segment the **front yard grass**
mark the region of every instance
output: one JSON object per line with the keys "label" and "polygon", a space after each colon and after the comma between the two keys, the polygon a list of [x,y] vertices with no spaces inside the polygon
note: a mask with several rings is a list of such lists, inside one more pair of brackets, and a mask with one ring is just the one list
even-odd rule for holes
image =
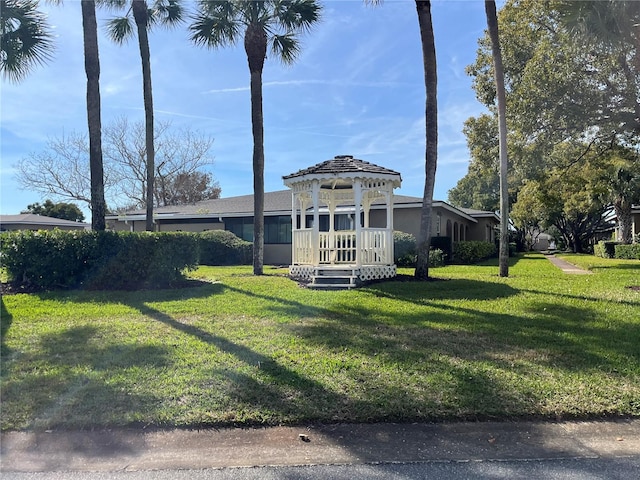
{"label": "front yard grass", "polygon": [[204,426],[299,424],[316,422],[434,421],[468,419],[561,418],[594,418],[606,416],[640,416],[640,292],[627,287],[640,284],[640,262],[577,257],[566,260],[593,269],[594,275],[566,275],[537,253],[513,259],[509,278],[498,278],[496,262],[473,266],[451,266],[429,270],[435,281],[425,283],[389,281],[350,291],[316,291],[301,288],[286,277],[286,270],[265,268],[266,276],[252,277],[250,267],[202,267],[192,273],[193,287],[171,290],[131,292],[97,292],[81,291],[7,295],[2,298],[1,418],[3,430],[132,426]]}

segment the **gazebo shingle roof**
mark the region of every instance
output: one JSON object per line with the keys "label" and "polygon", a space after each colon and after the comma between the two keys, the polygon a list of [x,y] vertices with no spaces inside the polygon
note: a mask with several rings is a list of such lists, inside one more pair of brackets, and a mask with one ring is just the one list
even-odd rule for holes
{"label": "gazebo shingle roof", "polygon": [[307,168],[283,177],[284,180],[309,175],[319,175],[328,174],[330,175],[344,173],[364,173],[376,175],[395,175],[400,176],[400,173],[362,160],[353,158],[351,155],[337,155],[334,159],[328,160]]}

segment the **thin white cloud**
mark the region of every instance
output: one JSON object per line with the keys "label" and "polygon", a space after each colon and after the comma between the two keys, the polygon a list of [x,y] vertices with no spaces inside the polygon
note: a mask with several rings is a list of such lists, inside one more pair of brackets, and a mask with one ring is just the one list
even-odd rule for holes
{"label": "thin white cloud", "polygon": [[[383,88],[407,86],[408,83],[388,81],[378,82],[349,81],[345,80],[285,80],[283,81],[269,81],[263,83],[263,87],[283,87],[294,86],[317,85],[322,85],[340,87],[371,88]],[[205,94],[232,93],[250,91],[250,86],[243,86],[241,87],[235,87],[214,89],[203,92]]]}

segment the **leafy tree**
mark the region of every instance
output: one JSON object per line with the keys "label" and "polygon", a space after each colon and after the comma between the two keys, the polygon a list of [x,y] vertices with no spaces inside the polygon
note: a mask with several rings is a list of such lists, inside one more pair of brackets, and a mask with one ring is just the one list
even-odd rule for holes
{"label": "leafy tree", "polygon": [[[154,196],[158,205],[176,204],[183,201],[193,202],[219,196],[220,188],[211,175],[201,171],[212,163],[210,152],[213,141],[211,137],[186,129],[172,130],[170,123],[161,122],[156,125],[155,142],[157,146]],[[86,135],[73,132],[60,138],[50,140],[46,150],[24,158],[16,165],[18,181],[27,189],[62,198],[91,203],[91,189],[89,173],[89,148]],[[142,122],[131,124],[123,117],[106,126],[104,130],[104,159],[107,173],[103,179],[110,206],[118,210],[124,207],[135,208],[145,208],[146,190],[145,126]]]}
{"label": "leafy tree", "polygon": [[48,199],[43,203],[45,204],[36,203],[28,205],[26,210],[20,213],[28,213],[79,222],[84,221],[84,215],[78,206],[72,203],[66,203],[62,202],[58,203],[54,203]]}
{"label": "leafy tree", "polygon": [[543,198],[539,193],[542,191],[539,181],[531,181],[526,183],[520,190],[518,196],[518,201],[514,204],[510,214],[516,233],[516,242],[526,251],[530,251],[533,247],[538,236],[550,226],[547,223],[548,215],[544,207]]}
{"label": "leafy tree", "polygon": [[[149,28],[158,22],[172,27],[182,21],[183,11],[179,0],[156,0],[150,10],[145,0],[131,0],[129,11],[133,17],[133,22],[130,15],[113,19],[108,22],[108,31],[111,38],[118,43],[122,43],[132,36],[134,31],[132,23],[135,23],[141,59],[143,82],[143,92],[145,116],[145,133],[147,176],[146,183],[147,187],[146,196],[146,231],[154,230],[153,215],[154,180],[155,164],[154,125],[152,83],[148,34]],[[108,3],[113,6],[124,6],[130,2],[123,0],[109,0]]]}
{"label": "leafy tree", "polygon": [[92,0],[81,0],[85,70],[87,78],[87,117],[89,137],[90,204],[92,216],[92,229],[96,231],[105,230],[106,226],[105,218],[106,210],[104,175],[102,152],[101,100],[99,84],[100,70],[96,14],[96,2]]}
{"label": "leafy tree", "polygon": [[212,175],[208,173],[195,171],[191,173],[183,172],[179,172],[170,176],[161,177],[156,188],[157,205],[176,205],[193,204],[203,200],[220,198],[221,189],[217,183],[213,181]]}
{"label": "leafy tree", "polygon": [[[634,36],[624,36],[616,43],[592,34],[588,42],[565,25],[563,13],[557,7],[563,2],[541,2],[534,0],[508,0],[499,16],[509,111],[509,123],[517,130],[524,141],[534,142],[550,151],[554,144],[570,138],[579,139],[620,137],[627,139],[637,136],[640,119],[637,111],[640,92],[640,71],[630,59],[636,58],[637,44]],[[490,107],[495,96],[489,42],[487,38],[482,38],[476,61],[468,70],[474,78],[474,88],[481,102]],[[572,2],[589,7],[598,4],[627,4],[631,22],[638,23],[638,2],[616,2]]]}
{"label": "leafy tree", "polygon": [[508,164],[507,141],[506,104],[506,98],[504,80],[504,72],[499,37],[499,32],[495,1],[491,0],[485,0],[485,6],[489,36],[491,40],[495,82],[496,86],[497,106],[499,129],[500,180],[500,203],[501,221],[499,251],[499,273],[501,277],[508,277],[509,245],[509,205],[507,176]]}
{"label": "leafy tree", "polygon": [[571,161],[578,153],[586,148],[583,144],[564,142],[557,145],[551,155],[558,166],[549,171],[545,176],[526,184],[518,195],[518,200],[514,206],[515,221],[520,223],[536,221],[543,229],[554,225],[563,237],[565,244],[577,253],[585,251],[589,241],[596,233],[607,226],[605,214],[612,209],[605,195],[607,188],[603,182],[601,156],[596,150],[589,150],[580,163]]}
{"label": "leafy tree", "polygon": [[253,273],[260,276],[263,272],[264,240],[264,123],[262,105],[262,74],[269,42],[273,56],[286,63],[293,63],[300,49],[297,35],[310,29],[320,18],[321,6],[314,0],[241,0],[219,1],[201,0],[196,14],[190,27],[191,39],[195,44],[212,48],[219,48],[237,43],[242,35],[250,72],[251,114],[253,141],[254,213],[254,242]]}
{"label": "leafy tree", "polygon": [[423,56],[423,65],[426,94],[425,111],[426,132],[425,137],[426,144],[425,151],[425,182],[419,232],[417,240],[417,255],[415,277],[422,280],[428,279],[430,241],[431,233],[433,197],[437,164],[438,124],[437,123],[437,68],[435,43],[431,11],[431,2],[416,0],[416,7],[418,18]]}
{"label": "leafy tree", "polygon": [[478,117],[470,117],[464,124],[463,132],[467,139],[467,143],[470,153],[470,161],[467,174],[448,192],[448,201],[452,204],[459,207],[490,211],[496,211],[500,210],[499,157],[499,150],[497,116],[492,114],[483,114]]}
{"label": "leafy tree", "polygon": [[0,0],[0,70],[4,78],[14,82],[19,82],[25,78],[34,66],[43,64],[50,60],[54,48],[52,31],[46,21],[46,15],[38,10],[39,2],[35,0]]}

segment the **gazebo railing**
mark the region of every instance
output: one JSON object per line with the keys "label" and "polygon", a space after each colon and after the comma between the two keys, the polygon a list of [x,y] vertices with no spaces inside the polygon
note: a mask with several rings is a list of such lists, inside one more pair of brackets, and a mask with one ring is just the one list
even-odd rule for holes
{"label": "gazebo railing", "polygon": [[[361,241],[357,241],[356,231],[319,232],[318,247],[318,265],[345,264],[357,264],[356,251],[360,243],[359,257],[361,265],[388,265],[393,263],[392,252],[393,242],[391,232],[383,228],[363,228],[360,235]],[[300,265],[314,265],[314,258],[313,231],[309,229],[293,230],[293,263]]]}
{"label": "gazebo railing", "polygon": [[306,265],[313,265],[314,262],[313,233],[312,229],[307,229],[303,230],[295,230],[292,232],[293,238],[293,264]]}
{"label": "gazebo railing", "polygon": [[362,232],[361,263],[367,265],[389,264],[393,263],[392,253],[393,243],[391,232],[384,228],[364,228]]}

